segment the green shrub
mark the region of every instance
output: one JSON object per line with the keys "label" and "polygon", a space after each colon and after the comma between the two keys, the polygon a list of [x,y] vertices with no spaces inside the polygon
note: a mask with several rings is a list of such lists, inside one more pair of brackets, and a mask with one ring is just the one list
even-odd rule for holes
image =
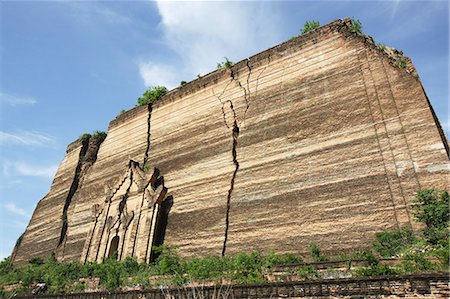
{"label": "green shrub", "polygon": [[313,31],[321,26],[319,21],[311,20],[313,21],[306,21],[304,25],[302,31],[301,29],[301,34],[304,34]]}
{"label": "green shrub", "polygon": [[124,284],[125,280],[125,271],[122,263],[112,258],[107,258],[103,263],[99,264],[93,275],[100,277],[100,284],[110,291],[116,290]]}
{"label": "green shrub", "polygon": [[361,257],[366,261],[369,266],[374,266],[379,264],[379,261],[371,251],[366,251],[362,253]]}
{"label": "green shrub", "polygon": [[4,275],[8,273],[12,270],[11,259],[11,257],[7,257],[1,261],[0,264],[0,275]]}
{"label": "green shrub", "polygon": [[418,273],[431,270],[433,269],[433,264],[427,259],[425,254],[421,253],[407,253],[396,266],[396,267],[400,273],[406,273],[404,274],[414,273]]}
{"label": "green shrub", "polygon": [[398,274],[398,271],[385,264],[381,264],[374,254],[370,251],[365,251],[361,253],[361,257],[365,260],[368,265],[368,267],[363,267],[357,268],[354,272],[355,276],[376,276],[391,275]]}
{"label": "green shrub", "polygon": [[262,270],[262,257],[260,253],[256,251],[249,253],[239,253],[233,257],[231,257],[231,268],[234,272],[232,279],[239,283],[259,283],[264,281]]}
{"label": "green shrub", "polygon": [[285,265],[298,263],[302,263],[303,261],[302,257],[300,256],[294,256],[296,255],[290,253],[280,254],[276,254],[276,252],[272,250],[268,252],[268,254],[264,257],[263,262],[263,266],[270,269],[272,266],[277,265]]}
{"label": "green shrub", "polygon": [[362,24],[359,20],[352,17],[351,20],[351,22],[349,26],[349,29],[354,32],[360,35],[362,34]]}
{"label": "green shrub", "polygon": [[182,273],[182,265],[180,257],[176,251],[177,247],[172,245],[164,244],[160,246],[153,246],[153,250],[158,256],[156,260],[155,266],[157,267],[159,274],[177,274]]}
{"label": "green shrub", "polygon": [[86,286],[84,282],[77,282],[79,283],[75,283],[75,284],[70,290],[70,292],[77,293],[81,293],[85,291]]}
{"label": "green shrub", "polygon": [[44,262],[42,258],[36,257],[38,258],[33,258],[28,261],[29,263],[29,264],[37,266],[40,265],[42,265]]}
{"label": "green shrub", "polygon": [[149,272],[145,270],[141,270],[133,276],[131,282],[135,285],[140,285],[144,287],[145,288],[150,288],[151,286],[149,279],[150,275],[150,273]]}
{"label": "green shrub", "polygon": [[94,130],[92,137],[102,140],[104,140],[106,138],[107,134],[106,132],[97,130],[95,132]]}
{"label": "green shrub", "polygon": [[379,232],[375,234],[375,240],[373,243],[373,249],[383,257],[391,257],[396,255],[402,251],[406,247],[414,243],[415,239],[413,231],[409,227],[404,227],[399,229],[387,230]]}
{"label": "green shrub", "polygon": [[320,277],[320,276],[318,272],[314,267],[310,266],[303,266],[303,267],[296,269],[294,273],[298,275],[301,278],[305,280],[315,279],[319,279]]}
{"label": "green shrub", "polygon": [[202,258],[196,258],[186,261],[184,268],[186,272],[191,279],[203,280],[208,279],[218,279],[223,277],[225,272],[230,269],[230,262],[228,257],[206,257]]}
{"label": "green shrub", "polygon": [[368,267],[362,267],[355,270],[354,273],[355,276],[369,276],[373,277],[376,276],[395,275],[400,273],[395,269],[385,264],[378,264]]}
{"label": "green shrub", "polygon": [[232,60],[231,62],[227,57],[223,57],[225,58],[225,61],[218,63],[217,64],[217,69],[225,68],[230,69],[233,64]]}
{"label": "green shrub", "polygon": [[87,141],[91,138],[91,134],[85,133],[83,134],[78,138],[81,139],[83,141]]}
{"label": "green shrub", "polygon": [[140,266],[135,257],[126,257],[122,262],[124,270],[126,273],[126,274],[130,275],[130,276],[135,274],[140,271]]}
{"label": "green shrub", "polygon": [[407,64],[405,58],[401,56],[398,56],[397,59],[397,63],[399,68],[404,69],[408,68],[407,67]]}
{"label": "green shrub", "polygon": [[450,223],[449,218],[449,195],[447,191],[429,190],[420,190],[413,201],[414,215],[417,221],[424,223],[426,226],[423,230],[423,234],[425,239],[432,244],[435,244],[448,242],[449,234],[448,228]]}
{"label": "green shrub", "polygon": [[149,88],[144,92],[143,96],[138,98],[138,106],[148,105],[148,104],[156,102],[158,100],[164,96],[168,91],[167,87],[161,86],[153,86]]}
{"label": "green shrub", "polygon": [[447,242],[436,247],[434,251],[430,252],[430,255],[436,257],[438,260],[438,266],[439,264],[441,270],[446,271],[450,270],[449,269],[450,261],[450,242],[447,241]]}
{"label": "green shrub", "polygon": [[327,257],[322,255],[320,249],[318,245],[314,243],[311,243],[309,246],[309,252],[313,260],[317,262],[326,261],[327,259]]}
{"label": "green shrub", "polygon": [[187,82],[183,80],[180,82],[180,87],[181,87],[187,84]]}

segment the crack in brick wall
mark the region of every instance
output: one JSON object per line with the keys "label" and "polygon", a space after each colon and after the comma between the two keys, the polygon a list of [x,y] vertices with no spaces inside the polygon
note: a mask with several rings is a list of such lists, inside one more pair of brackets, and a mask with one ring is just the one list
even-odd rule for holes
{"label": "crack in brick wall", "polygon": [[[225,124],[227,128],[232,130],[232,160],[235,167],[230,182],[230,188],[228,189],[226,207],[224,238],[221,255],[225,257],[230,223],[231,200],[237,173],[239,169],[239,164],[237,150],[239,133],[241,125],[245,122],[246,113],[250,107],[251,94],[250,85],[250,78],[252,70],[249,64],[249,60],[247,58],[246,63],[248,71],[246,79],[246,84],[244,87],[231,68],[230,77],[231,79],[225,87],[221,94],[218,96],[214,94],[214,96],[218,99],[222,106],[221,107]],[[225,92],[225,91],[231,82],[235,82],[238,87],[242,89],[244,93],[245,109],[241,120],[239,120],[232,100],[221,101],[221,98]],[[233,125],[230,127],[226,121],[226,115],[224,107],[225,103],[229,103],[233,119]],[[257,84],[260,76],[265,69],[264,68],[257,78]],[[257,85],[256,88],[255,92],[257,92]]]}
{"label": "crack in brick wall", "polygon": [[144,157],[143,165],[145,165],[147,162],[149,155],[150,147],[151,129],[151,120],[152,112],[153,108],[152,103],[149,103],[147,107],[148,111],[147,126],[147,143],[145,152]]}
{"label": "crack in brick wall", "polygon": [[101,136],[92,136],[82,141],[82,148],[79,155],[79,159],[76,167],[74,179],[73,180],[67,196],[65,202],[63,209],[62,222],[62,226],[59,239],[57,246],[58,250],[66,239],[68,230],[68,218],[67,214],[73,198],[75,194],[80,188],[80,186],[85,175],[93,164],[94,164],[97,158],[98,151],[101,145],[105,138]]}

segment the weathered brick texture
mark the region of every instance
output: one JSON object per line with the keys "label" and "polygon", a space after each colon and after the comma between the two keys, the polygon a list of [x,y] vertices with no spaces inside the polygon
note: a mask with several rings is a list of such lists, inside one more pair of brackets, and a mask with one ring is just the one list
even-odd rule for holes
{"label": "weathered brick texture", "polygon": [[[118,236],[117,250],[120,258],[131,255],[148,260],[152,257],[151,245],[163,242],[179,245],[182,256],[233,254],[240,251],[275,249],[280,252],[304,252],[312,241],[327,251],[344,251],[368,247],[376,231],[406,225],[418,229],[412,218],[410,204],[417,190],[425,188],[448,189],[449,160],[447,143],[412,64],[405,69],[400,68],[391,55],[377,48],[371,39],[351,32],[347,26],[349,20],[339,20],[244,60],[229,69],[218,70],[173,91],[152,106],[135,108],[119,116],[110,123],[107,137],[100,147],[96,161],[84,175],[67,211],[68,228],[63,250],[57,250],[64,201],[75,172],[79,148],[69,151],[59,169],[49,194],[38,205],[15,257],[15,262],[20,263],[36,256],[48,256],[53,250],[61,261],[100,260],[115,248],[113,237]],[[148,199],[162,194],[159,204]],[[153,194],[159,185],[165,188],[161,193]],[[162,179],[149,178],[156,172]]]}

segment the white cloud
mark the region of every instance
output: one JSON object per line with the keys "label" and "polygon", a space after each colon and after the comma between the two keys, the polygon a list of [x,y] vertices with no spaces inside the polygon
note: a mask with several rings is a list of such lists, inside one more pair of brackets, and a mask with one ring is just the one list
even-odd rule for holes
{"label": "white cloud", "polygon": [[3,173],[5,177],[20,176],[42,177],[45,178],[53,178],[59,165],[41,166],[36,166],[28,164],[24,162],[13,162],[7,161],[3,163]]}
{"label": "white cloud", "polygon": [[391,17],[391,21],[395,18],[400,2],[400,0],[392,0],[392,2],[391,2],[393,6],[392,7]]}
{"label": "white cloud", "polygon": [[16,145],[37,146],[47,146],[50,144],[54,143],[54,139],[49,135],[33,131],[26,131],[22,130],[15,133],[8,133],[0,130],[0,144],[9,145]]}
{"label": "white cloud", "polygon": [[6,105],[14,106],[23,105],[32,105],[36,103],[38,102],[32,97],[26,96],[21,96],[3,93],[4,92],[0,92],[0,103]]}
{"label": "white cloud", "polygon": [[114,24],[120,24],[133,22],[130,18],[119,13],[105,6],[97,1],[82,1],[78,2],[74,1],[65,1],[61,3],[68,5],[71,9],[72,13],[78,22],[88,23],[101,20],[107,23]]}
{"label": "white cloud", "polygon": [[172,68],[167,66],[154,64],[150,62],[145,63],[140,63],[139,68],[140,74],[144,81],[146,86],[152,86],[161,85],[165,86],[170,89],[171,89],[177,86],[179,82],[177,82],[177,72]]}
{"label": "white cloud", "polygon": [[[179,81],[192,79],[198,74],[205,74],[214,70],[218,62],[224,61],[224,56],[235,62],[250,56],[278,43],[282,24],[276,3],[268,2],[186,2],[156,1],[157,8],[161,18],[160,24],[168,44],[181,60],[180,67],[175,70],[151,61],[144,64],[150,66],[146,72],[142,72],[142,63],[140,67],[141,76],[147,84],[149,78],[153,80],[162,79],[155,84],[161,84],[162,80],[179,83]],[[168,71],[174,74],[168,77]],[[164,76],[158,77],[158,73]]]}
{"label": "white cloud", "polygon": [[[17,206],[13,203],[6,203],[5,205],[4,203],[4,208],[11,213],[21,216],[25,218],[29,218],[30,216],[30,214],[25,210]],[[20,223],[21,225],[19,226],[23,227],[22,223]]]}

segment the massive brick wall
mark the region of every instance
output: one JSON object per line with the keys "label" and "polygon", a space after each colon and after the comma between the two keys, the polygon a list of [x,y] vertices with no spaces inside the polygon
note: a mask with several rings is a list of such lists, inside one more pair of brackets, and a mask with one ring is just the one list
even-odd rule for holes
{"label": "massive brick wall", "polygon": [[[138,107],[119,116],[110,123],[107,137],[101,145],[95,162],[83,175],[67,209],[67,230],[61,234],[61,219],[67,186],[55,188],[39,203],[15,257],[17,264],[35,256],[45,256],[54,251],[60,260],[100,260],[114,249],[113,236],[119,237],[117,249],[120,259],[130,254],[149,261],[152,254],[150,245],[165,242],[178,245],[183,256],[232,254],[240,251],[273,249],[288,252],[304,252],[312,241],[330,252],[367,247],[376,231],[406,225],[417,229],[408,206],[417,190],[425,188],[448,189],[449,158],[448,145],[411,63],[404,69],[398,66],[398,55],[377,48],[371,39],[350,31],[347,20],[338,20],[314,31],[249,58],[228,69],[218,70],[169,93],[160,101],[148,107]],[[62,163],[54,182],[64,173],[68,182],[75,172],[76,152],[71,150]],[[57,245],[60,234],[65,242]],[[32,244],[40,244],[31,251]]]}

